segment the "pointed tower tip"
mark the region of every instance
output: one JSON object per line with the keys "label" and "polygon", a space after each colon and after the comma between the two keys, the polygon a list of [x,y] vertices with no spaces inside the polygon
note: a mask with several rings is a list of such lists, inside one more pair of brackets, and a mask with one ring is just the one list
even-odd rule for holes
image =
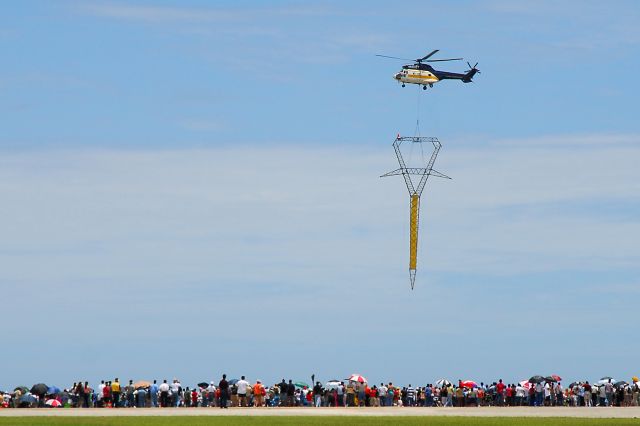
{"label": "pointed tower tip", "polygon": [[416,274],[416,270],[414,269],[410,269],[410,282],[412,291],[414,289]]}

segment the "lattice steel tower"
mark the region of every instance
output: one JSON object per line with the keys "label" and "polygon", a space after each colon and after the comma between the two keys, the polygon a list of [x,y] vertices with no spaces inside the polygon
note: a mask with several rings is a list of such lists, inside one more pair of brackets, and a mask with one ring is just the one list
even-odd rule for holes
{"label": "lattice steel tower", "polygon": [[[410,197],[410,249],[409,268],[411,288],[413,290],[415,283],[417,260],[419,217],[420,197],[429,177],[434,176],[449,179],[451,178],[433,169],[436,158],[441,147],[441,144],[436,137],[402,137],[398,135],[393,144],[400,168],[387,173],[380,177],[402,175],[405,181]],[[407,167],[403,158],[400,147],[403,142],[415,144],[431,143],[434,147],[430,158],[425,167]],[[411,175],[420,176],[419,184],[416,187],[411,179]]]}

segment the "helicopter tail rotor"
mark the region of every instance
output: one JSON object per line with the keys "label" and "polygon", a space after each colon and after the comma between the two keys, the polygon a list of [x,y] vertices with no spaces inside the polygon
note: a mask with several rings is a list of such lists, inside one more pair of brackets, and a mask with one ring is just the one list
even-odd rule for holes
{"label": "helicopter tail rotor", "polygon": [[463,82],[466,83],[472,82],[472,79],[475,74],[480,74],[480,71],[476,68],[478,64],[478,62],[476,62],[476,64],[472,66],[468,61],[467,64],[469,67],[469,69],[465,75],[462,79]]}

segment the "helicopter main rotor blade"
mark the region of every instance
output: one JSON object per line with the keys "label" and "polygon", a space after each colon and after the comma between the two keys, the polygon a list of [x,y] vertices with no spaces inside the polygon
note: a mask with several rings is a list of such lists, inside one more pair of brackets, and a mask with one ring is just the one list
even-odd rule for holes
{"label": "helicopter main rotor blade", "polygon": [[414,60],[417,62],[419,62],[424,61],[439,51],[439,49],[435,49],[437,50],[434,50],[430,53],[423,57],[419,59]]}
{"label": "helicopter main rotor blade", "polygon": [[454,61],[463,60],[463,58],[452,58],[448,59],[444,59],[428,60],[424,61],[425,62],[435,62],[450,61]]}
{"label": "helicopter main rotor blade", "polygon": [[391,56],[383,55],[376,54],[375,56],[387,58],[396,59],[406,61],[411,61],[411,59],[395,57]]}

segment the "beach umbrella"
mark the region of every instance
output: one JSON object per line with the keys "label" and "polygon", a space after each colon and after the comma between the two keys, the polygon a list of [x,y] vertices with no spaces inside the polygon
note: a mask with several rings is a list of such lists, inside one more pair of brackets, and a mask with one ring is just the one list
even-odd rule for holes
{"label": "beach umbrella", "polygon": [[362,383],[367,383],[367,379],[364,377],[358,374],[353,374],[346,380]]}
{"label": "beach umbrella", "polygon": [[152,384],[148,381],[141,380],[134,383],[133,385],[135,389],[150,387],[151,385]]}
{"label": "beach umbrella", "polygon": [[54,386],[50,386],[47,390],[46,394],[51,395],[53,395],[61,393],[61,391],[58,387]]}
{"label": "beach umbrella", "polygon": [[29,393],[27,393],[20,398],[20,403],[31,404],[33,404],[37,402],[37,398],[33,395]]}
{"label": "beach umbrella", "polygon": [[34,394],[39,395],[45,395],[50,387],[43,383],[39,383],[34,385],[33,385],[30,391]]}
{"label": "beach umbrella", "polygon": [[197,384],[198,387],[202,388],[206,388],[210,385],[209,384],[205,382],[201,382]]}
{"label": "beach umbrella", "polygon": [[471,380],[466,380],[461,382],[461,386],[463,387],[470,388],[476,388],[478,387],[477,383]]}
{"label": "beach umbrella", "polygon": [[519,385],[523,387],[528,390],[531,386],[532,385],[528,380],[524,380],[520,382],[519,381]]}
{"label": "beach umbrella", "polygon": [[614,383],[614,386],[618,388],[621,387],[628,386],[629,384],[628,382],[624,381],[618,381]]}
{"label": "beach umbrella", "polygon": [[610,380],[612,384],[616,382],[616,380],[612,378],[607,376],[600,379],[596,384],[597,385],[601,386],[606,384],[609,383]]}
{"label": "beach umbrella", "polygon": [[539,375],[534,375],[536,376],[532,376],[529,380],[530,383],[541,383],[545,381],[545,378]]}
{"label": "beach umbrella", "polygon": [[439,379],[434,383],[439,387],[447,386],[451,385],[451,383],[448,379],[442,378],[440,379]]}
{"label": "beach umbrella", "polygon": [[304,388],[309,388],[309,385],[307,383],[299,381],[300,382],[296,382],[293,384],[297,387]]}
{"label": "beach umbrella", "polygon": [[229,385],[231,386],[236,384],[239,380],[240,379],[230,379],[228,382]]}
{"label": "beach umbrella", "polygon": [[545,377],[545,381],[549,383],[562,381],[562,379],[560,376],[553,374],[552,375]]}
{"label": "beach umbrella", "polygon": [[602,381],[606,381],[610,380],[614,381],[615,380],[611,377],[609,376],[605,376],[600,379]]}
{"label": "beach umbrella", "polygon": [[53,408],[62,406],[63,404],[59,401],[56,399],[50,399],[46,401],[45,404],[46,405]]}
{"label": "beach umbrella", "polygon": [[28,393],[30,389],[25,386],[18,386],[14,388],[14,392],[20,390],[21,393],[24,394]]}
{"label": "beach umbrella", "polygon": [[337,380],[329,380],[325,385],[325,389],[331,390],[335,389],[339,386],[341,382]]}

